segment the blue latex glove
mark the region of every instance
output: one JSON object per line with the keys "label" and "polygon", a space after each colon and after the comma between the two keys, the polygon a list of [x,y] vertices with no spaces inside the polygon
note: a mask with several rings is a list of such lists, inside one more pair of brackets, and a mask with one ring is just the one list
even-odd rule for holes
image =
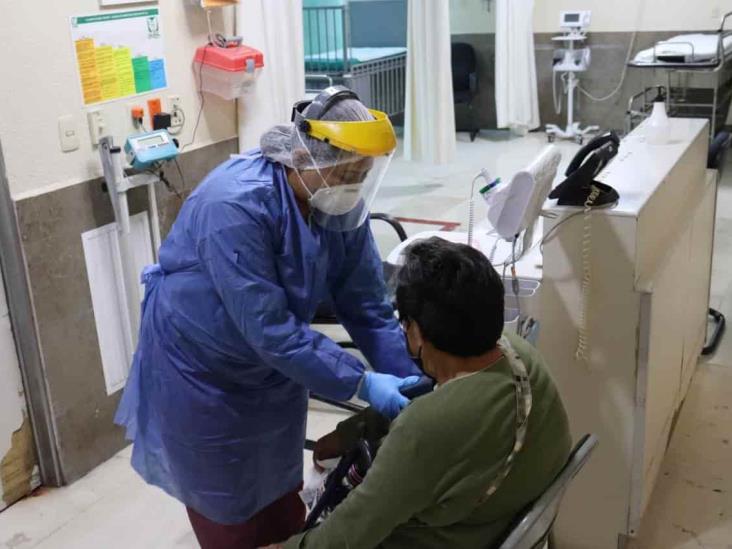
{"label": "blue latex glove", "polygon": [[410,376],[405,378],[401,378],[388,374],[384,374],[372,372],[366,372],[360,386],[358,393],[358,397],[368,402],[377,411],[388,418],[393,419],[398,415],[401,410],[409,404],[410,400],[400,393],[400,389],[408,387],[417,383],[421,378],[417,376]]}

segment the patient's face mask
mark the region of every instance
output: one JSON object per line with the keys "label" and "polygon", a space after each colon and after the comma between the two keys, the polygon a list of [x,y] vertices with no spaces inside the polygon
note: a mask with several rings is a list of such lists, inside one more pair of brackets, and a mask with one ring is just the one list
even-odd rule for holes
{"label": "patient's face mask", "polygon": [[416,352],[412,350],[412,344],[410,340],[408,326],[409,321],[402,321],[401,326],[405,336],[407,346],[407,350],[411,359],[413,360],[421,372],[428,377],[432,377],[424,368],[422,357],[422,344],[417,348]]}

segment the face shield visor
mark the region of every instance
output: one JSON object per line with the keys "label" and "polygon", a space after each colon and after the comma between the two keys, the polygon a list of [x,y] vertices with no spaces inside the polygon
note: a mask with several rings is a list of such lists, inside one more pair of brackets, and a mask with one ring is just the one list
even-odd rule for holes
{"label": "face shield visor", "polygon": [[313,192],[310,197],[311,214],[314,221],[325,229],[336,231],[348,231],[356,229],[366,221],[372,205],[394,153],[377,157],[365,157],[318,171],[321,175],[322,185]]}
{"label": "face shield visor", "polygon": [[[312,102],[313,108],[307,109],[308,118],[303,114],[311,102],[303,102],[296,104],[293,111],[294,132],[301,148],[308,152],[309,160],[302,169],[318,175],[307,177],[309,186],[296,168],[298,177],[310,196],[309,201],[313,220],[326,229],[336,231],[349,231],[355,229],[365,222],[396,148],[396,137],[388,116],[381,111],[368,110],[369,120],[322,120],[317,117],[339,97],[352,99],[356,97],[352,91],[344,88],[332,88],[325,91]],[[336,154],[314,154],[306,143],[306,139],[311,143],[320,143],[316,149],[322,149],[323,145]]]}

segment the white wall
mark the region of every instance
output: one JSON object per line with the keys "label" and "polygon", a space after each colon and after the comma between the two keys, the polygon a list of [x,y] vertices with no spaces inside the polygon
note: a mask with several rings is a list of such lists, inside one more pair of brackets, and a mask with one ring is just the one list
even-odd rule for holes
{"label": "white wall", "polygon": [[[0,66],[4,72],[0,80],[0,139],[4,150],[11,190],[14,198],[84,181],[102,175],[97,152],[91,145],[76,67],[75,55],[70,36],[69,16],[99,12],[99,0],[63,0],[36,2],[2,2],[0,21]],[[145,106],[147,98],[160,97],[164,102],[170,94],[180,95],[187,118],[187,125],[180,137],[182,144],[190,140],[199,104],[196,75],[191,68],[195,48],[205,43],[208,32],[204,10],[182,0],[165,0],[160,3],[165,44],[169,89],[144,95],[138,102]],[[191,149],[237,136],[237,119],[235,101],[228,102],[207,94],[205,108],[195,142]],[[101,106],[117,143],[134,130],[128,116],[128,107],[135,99],[124,99]],[[61,151],[58,136],[58,117],[71,114],[76,121],[81,134],[81,148],[67,154]],[[217,31],[233,32],[233,7],[215,11],[214,22]]]}
{"label": "white wall", "polygon": [[[575,9],[592,10],[592,24],[590,30],[598,32],[624,32],[636,30],[648,31],[716,30],[723,14],[732,11],[732,0],[617,0],[613,1],[601,0],[535,0],[534,25],[536,32],[559,32],[559,11]],[[486,8],[486,0],[450,0],[451,34],[466,34],[495,32],[495,0],[489,0],[490,12]],[[732,18],[726,27],[732,29]]]}
{"label": "white wall", "polygon": [[476,34],[491,33],[495,31],[495,11],[494,0],[487,1],[485,0],[450,0],[450,24],[451,34]]}
{"label": "white wall", "polygon": [[[602,0],[536,0],[534,18],[536,32],[558,32],[559,14],[561,10],[582,9],[592,10],[592,23],[589,31],[602,32],[613,32],[638,30],[645,31],[664,31],[711,30],[718,27],[721,15],[732,10],[732,0],[616,0],[612,1]],[[638,7],[644,3],[638,27]],[[728,24],[728,28],[732,29],[732,19]]]}

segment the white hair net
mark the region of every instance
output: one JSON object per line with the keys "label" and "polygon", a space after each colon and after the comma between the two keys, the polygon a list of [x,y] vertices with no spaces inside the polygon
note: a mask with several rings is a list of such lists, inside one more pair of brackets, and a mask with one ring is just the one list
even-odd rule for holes
{"label": "white hair net", "polygon": [[[288,167],[300,169],[326,168],[360,159],[361,155],[337,148],[317,139],[313,138],[296,128],[294,124],[275,126],[263,134],[260,141],[260,147],[263,155],[271,160],[282,164]],[[367,108],[359,101],[355,99],[343,99],[338,101],[323,114],[319,119],[329,121],[368,121],[373,119]],[[308,118],[309,105],[303,115]],[[305,146],[310,154],[305,151]]]}

